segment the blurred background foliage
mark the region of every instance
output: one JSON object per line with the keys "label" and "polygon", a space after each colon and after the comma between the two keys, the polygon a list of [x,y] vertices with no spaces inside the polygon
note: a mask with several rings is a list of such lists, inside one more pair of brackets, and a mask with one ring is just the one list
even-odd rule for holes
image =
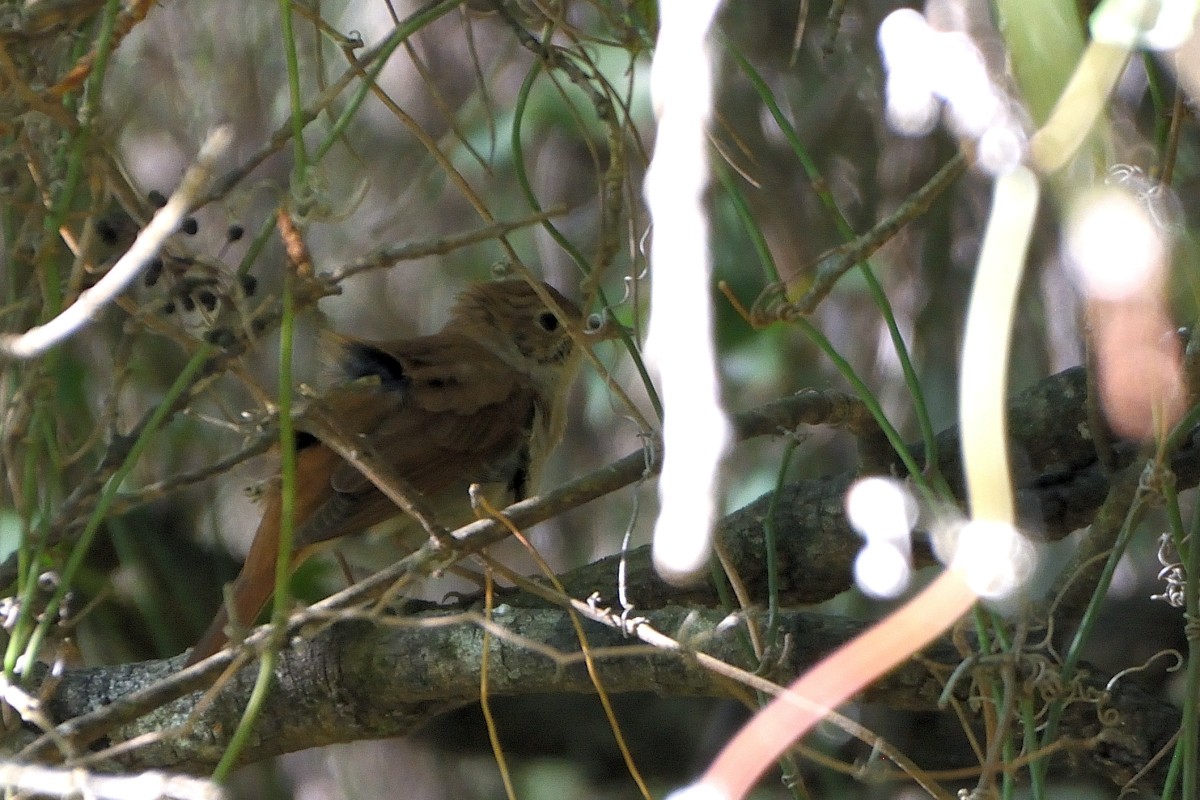
{"label": "blurred background foliage", "polygon": [[[530,224],[507,237],[522,262],[573,297],[601,287],[616,316],[637,330],[644,324],[647,219],[640,190],[655,131],[646,81],[658,18],[654,3],[593,0],[464,3],[427,22],[382,60],[376,55],[418,6],[398,0],[297,1],[288,32],[278,4],[217,0],[186,2],[6,1],[0,7],[0,325],[15,332],[49,319],[95,280],[153,211],[156,192],[170,194],[214,125],[231,125],[234,143],[217,165],[218,188],[194,213],[195,227],[173,237],[158,269],[69,343],[32,362],[2,364],[4,497],[0,533],[13,594],[29,605],[67,580],[71,663],[110,663],[173,655],[190,644],[216,607],[258,519],[247,489],[266,476],[260,459],[222,462],[268,444],[277,364],[277,311],[286,262],[274,223],[281,204],[297,215],[317,272],[331,272],[402,242],[428,242],[560,206],[552,226]],[[783,279],[803,289],[820,254],[843,243],[819,192],[825,190],[858,233],[893,212],[958,151],[952,136],[902,138],[887,128],[875,34],[891,0],[730,2],[720,15],[718,114],[711,129],[716,176],[710,196],[716,276],[748,305],[773,278],[754,251],[759,235]],[[989,180],[969,171],[896,234],[872,261],[911,354],[935,428],[952,425],[962,319],[989,200]],[[433,750],[416,741],[346,746],[245,770],[246,797],[291,788],[297,797],[393,796],[401,779],[409,797],[497,797],[490,755],[448,751],[446,741],[469,742],[483,727],[469,710],[435,727]],[[296,378],[320,386],[324,373],[316,332],[324,328],[381,339],[436,330],[455,292],[511,258],[495,239],[355,275],[301,313]],[[590,701],[514,700],[507,716],[514,754],[528,758],[523,797],[623,796],[628,789]],[[714,288],[725,397],[730,409],[748,408],[805,387],[847,387],[827,358],[793,326],[753,329]],[[1054,208],[1038,225],[1017,326],[1011,381],[1016,389],[1082,360],[1081,309],[1060,259]],[[860,273],[850,272],[811,318],[910,441],[918,437],[911,396],[882,317]],[[679,781],[701,766],[739,718],[735,709],[709,702],[650,703],[639,697],[623,713],[658,781]],[[1115,671],[1182,637],[1178,616],[1145,599],[1157,565],[1148,536],[1132,552],[1091,657]],[[646,541],[654,510],[653,486],[631,489],[542,525],[534,540],[563,569],[615,551],[627,526],[635,544]],[[1138,166],[1150,176],[1163,157],[1174,86],[1159,64],[1135,59],[1109,106],[1116,162]],[[638,432],[593,373],[576,388],[568,440],[546,475],[551,486],[639,448]],[[96,515],[97,499],[185,365],[223,349],[231,354],[191,386],[116,489],[110,513]],[[758,441],[739,447],[728,464],[731,509],[774,485],[786,442]],[[845,432],[805,430],[787,475],[819,477],[855,467],[854,444]],[[1174,185],[1185,243],[1195,228],[1196,131],[1187,116],[1175,147]],[[928,721],[867,709],[864,720],[930,759],[941,749]],[[996,79],[1004,84],[1006,50],[983,8],[965,18]],[[316,599],[345,580],[330,561],[302,572],[296,593]],[[600,355],[645,411],[650,407],[629,357],[607,345]],[[309,160],[299,169],[290,137],[290,87],[313,117],[303,131]],[[1195,271],[1181,268],[1172,289],[1181,320],[1194,314]],[[844,777],[811,767],[814,791],[867,793]],[[536,740],[549,716],[577,720],[578,739]],[[820,176],[808,175],[770,107],[787,120]],[[883,607],[857,596],[838,599],[839,611],[875,617]],[[33,623],[17,622],[5,666],[12,671]],[[832,739],[820,746],[850,761],[856,753]],[[527,573],[533,569],[514,546],[503,555]],[[1170,691],[1161,671],[1141,676],[1157,690]],[[1080,780],[1056,797],[1091,797]],[[373,554],[362,546],[350,561],[365,570]],[[426,590],[435,599],[456,585],[436,580]],[[79,542],[94,516],[95,538]]]}

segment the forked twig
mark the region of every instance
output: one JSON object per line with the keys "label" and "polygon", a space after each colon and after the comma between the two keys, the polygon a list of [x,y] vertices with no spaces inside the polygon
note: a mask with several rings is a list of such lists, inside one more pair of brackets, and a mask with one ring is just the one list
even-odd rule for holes
{"label": "forked twig", "polygon": [[84,328],[135,279],[158,254],[167,238],[176,231],[210,180],[214,164],[232,141],[232,128],[221,126],[212,131],[201,148],[197,161],[185,174],[178,188],[164,207],[157,212],[129,249],[93,287],[81,293],[74,303],[48,322],[18,335],[11,334],[0,336],[0,353],[13,358],[28,359],[41,354]]}

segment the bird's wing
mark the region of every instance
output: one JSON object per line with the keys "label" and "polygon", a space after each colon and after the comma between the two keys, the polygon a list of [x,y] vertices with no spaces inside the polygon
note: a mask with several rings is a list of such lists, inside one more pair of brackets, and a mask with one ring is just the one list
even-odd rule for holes
{"label": "bird's wing", "polygon": [[[523,494],[531,428],[544,402],[529,381],[473,340],[451,334],[438,335],[393,343],[347,342],[346,368],[353,386],[331,392],[324,403],[333,419],[348,433],[356,435],[425,498],[434,501],[434,511],[444,525],[456,525],[469,519],[467,488],[470,483],[500,483],[512,488],[510,494]],[[331,470],[326,497],[297,531],[297,548],[368,528],[397,514],[397,509],[353,464],[341,460]],[[363,385],[361,378],[379,378],[373,385]]]}

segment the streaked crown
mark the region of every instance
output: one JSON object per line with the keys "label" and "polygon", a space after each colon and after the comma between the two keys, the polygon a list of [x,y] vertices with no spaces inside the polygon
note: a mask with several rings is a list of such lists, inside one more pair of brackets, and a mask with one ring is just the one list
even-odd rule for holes
{"label": "streaked crown", "polygon": [[568,332],[570,328],[581,331],[584,318],[577,305],[547,283],[541,285],[559,307],[564,317],[559,317],[541,300],[528,283],[519,279],[477,284],[469,288],[458,297],[446,328],[469,336],[487,347],[516,368],[530,373],[556,369],[569,362],[574,350],[574,343]]}

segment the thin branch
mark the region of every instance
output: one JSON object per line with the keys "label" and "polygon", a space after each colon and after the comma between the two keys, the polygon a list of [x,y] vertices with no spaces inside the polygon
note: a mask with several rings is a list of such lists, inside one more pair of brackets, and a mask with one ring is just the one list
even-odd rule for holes
{"label": "thin branch", "polygon": [[222,800],[227,796],[222,788],[208,780],[159,772],[147,772],[126,776],[118,776],[95,774],[77,769],[63,769],[11,763],[0,763],[0,785],[7,789],[50,797],[84,797],[96,800],[126,800],[137,797],[162,798],[169,800]]}
{"label": "thin branch", "polygon": [[446,539],[446,530],[437,520],[432,509],[421,494],[384,458],[365,439],[346,432],[318,401],[314,401],[303,413],[305,430],[352,465],[401,510],[419,523],[431,539],[441,542]]}
{"label": "thin branch", "polygon": [[794,302],[782,302],[785,295],[783,283],[768,287],[754,305],[752,316],[758,326],[779,320],[786,320],[811,314],[828,295],[845,273],[866,260],[892,238],[908,223],[927,212],[934,201],[946,191],[966,170],[967,160],[961,152],[949,159],[928,182],[909,197],[890,215],[879,222],[864,234],[825,253],[811,272],[812,284],[802,297]]}
{"label": "thin branch", "polygon": [[497,238],[517,230],[566,214],[568,210],[561,205],[550,209],[512,220],[496,222],[468,232],[417,242],[408,243],[387,247],[338,267],[325,277],[332,283],[337,283],[365,271],[389,268],[400,262],[444,254],[463,247]]}
{"label": "thin branch", "polygon": [[201,149],[196,162],[185,174],[179,187],[164,207],[157,212],[147,227],[139,234],[131,247],[92,288],[82,293],[74,303],[53,319],[20,335],[8,334],[0,337],[0,353],[13,358],[26,359],[37,356],[84,328],[135,279],[158,254],[167,238],[177,231],[183,219],[191,209],[202,191],[209,182],[215,162],[227,149],[232,139],[232,128],[221,126],[211,132]]}

